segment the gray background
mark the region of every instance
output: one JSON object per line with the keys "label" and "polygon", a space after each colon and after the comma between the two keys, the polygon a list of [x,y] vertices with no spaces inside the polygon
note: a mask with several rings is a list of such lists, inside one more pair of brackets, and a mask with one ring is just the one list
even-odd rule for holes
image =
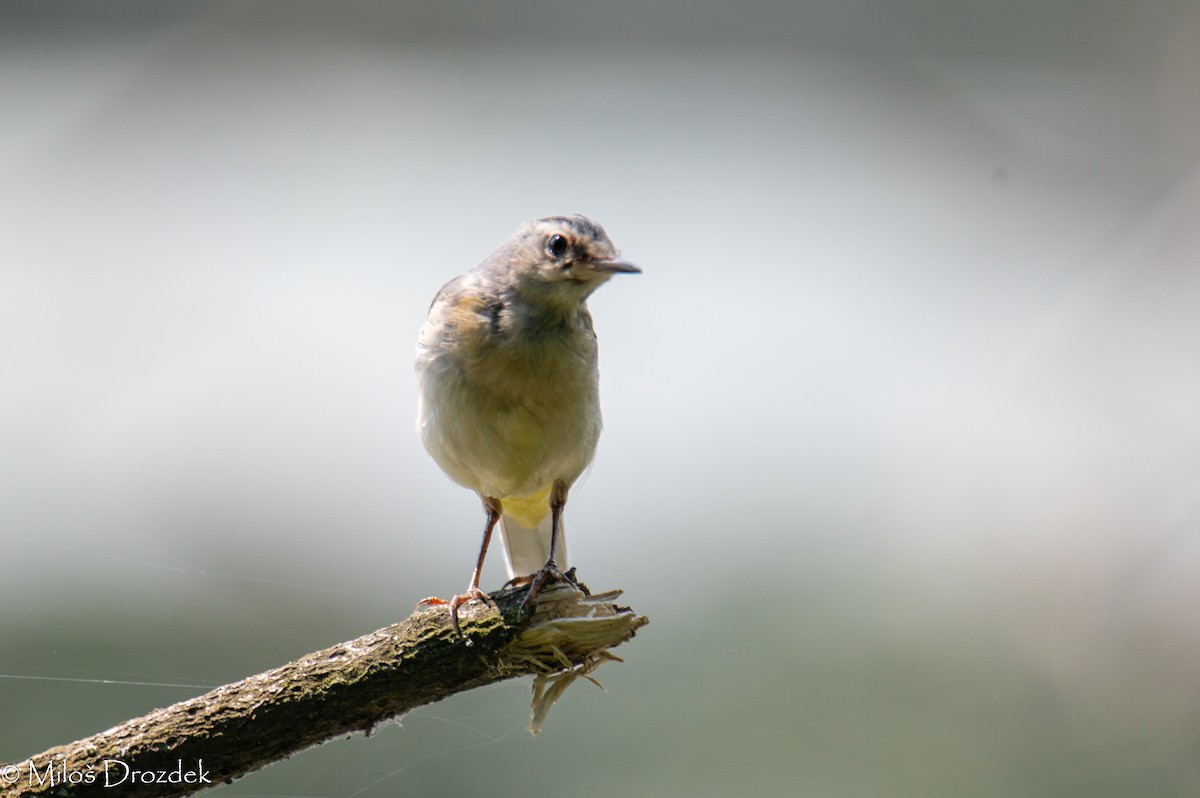
{"label": "gray background", "polygon": [[614,280],[595,296],[607,428],[594,466],[567,509],[573,559],[593,588],[618,588],[653,624],[598,674],[610,691],[573,687],[537,739],[526,735],[528,683],[495,687],[422,709],[368,739],[337,740],[213,794],[325,796],[449,795],[1190,796],[1200,792],[1200,312],[1200,5],[1132,2],[498,3],[2,3],[0,21],[0,761],[12,761],[394,621],[427,595],[463,588],[478,544],[479,503],[440,474],[414,436],[413,340],[433,293],[533,216],[581,211],[599,220],[644,275]]}

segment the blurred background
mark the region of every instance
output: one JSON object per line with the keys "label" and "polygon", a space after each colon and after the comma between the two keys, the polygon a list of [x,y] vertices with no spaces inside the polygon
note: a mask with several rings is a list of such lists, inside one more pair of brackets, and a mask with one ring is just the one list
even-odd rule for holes
{"label": "blurred background", "polygon": [[[1195,2],[853,0],[834,2],[164,2],[73,3],[6,0],[0,10],[0,761],[13,761],[404,618],[422,596],[461,591],[472,567],[482,515],[476,498],[443,476],[416,439],[413,342],[433,294],[533,216],[579,212],[595,217],[645,274],[611,281],[590,302],[600,338],[606,430],[594,466],[567,508],[573,561],[593,589],[616,589],[653,623],[597,674],[609,692],[577,684],[555,708],[539,738],[527,736],[529,682],[506,683],[421,709],[370,737],[333,741],[211,794],[234,796],[516,795],[549,790],[583,796],[1196,796],[1200,787],[1200,7]],[[484,586],[504,581],[495,557]]]}

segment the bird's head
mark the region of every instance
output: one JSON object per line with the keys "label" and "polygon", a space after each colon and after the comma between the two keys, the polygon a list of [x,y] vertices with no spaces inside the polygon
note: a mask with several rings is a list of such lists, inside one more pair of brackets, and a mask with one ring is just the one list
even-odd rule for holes
{"label": "bird's head", "polygon": [[529,297],[551,302],[578,303],[585,299],[600,285],[615,273],[637,273],[641,271],[638,267],[622,259],[603,228],[597,223],[582,215],[536,218],[522,225],[506,245],[493,255],[496,265],[507,269],[507,274],[519,292]]}

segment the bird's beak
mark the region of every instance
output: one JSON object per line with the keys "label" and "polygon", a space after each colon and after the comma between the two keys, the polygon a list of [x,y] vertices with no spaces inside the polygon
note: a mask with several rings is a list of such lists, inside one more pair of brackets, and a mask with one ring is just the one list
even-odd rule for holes
{"label": "bird's beak", "polygon": [[642,270],[637,266],[625,260],[610,260],[606,261],[587,261],[588,265],[597,272],[623,273],[641,273]]}

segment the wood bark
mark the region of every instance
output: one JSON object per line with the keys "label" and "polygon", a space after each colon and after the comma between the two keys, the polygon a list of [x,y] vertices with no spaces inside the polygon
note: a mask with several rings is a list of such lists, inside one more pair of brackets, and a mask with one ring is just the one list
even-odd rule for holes
{"label": "wood bark", "polygon": [[453,633],[445,606],[424,609],[396,624],[126,722],[82,740],[45,751],[23,761],[0,766],[0,797],[54,796],[62,798],[180,796],[231,780],[332,738],[370,730],[382,722],[461,691],[522,675],[535,674],[532,731],[536,733],[549,708],[573,680],[585,677],[606,659],[617,659],[608,650],[630,638],[648,619],[613,603],[620,591],[587,596],[566,585],[552,585],[540,592],[527,619],[518,617],[524,590],[493,593],[496,609],[475,604],[460,607],[462,637]]}

